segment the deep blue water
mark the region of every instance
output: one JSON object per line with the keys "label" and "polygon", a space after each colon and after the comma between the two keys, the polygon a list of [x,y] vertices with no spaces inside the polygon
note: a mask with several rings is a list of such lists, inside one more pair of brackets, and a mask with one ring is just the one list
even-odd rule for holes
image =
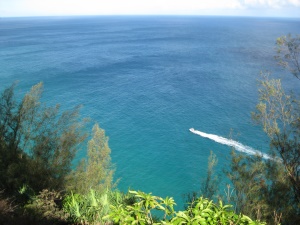
{"label": "deep blue water", "polygon": [[[281,72],[273,60],[275,43],[277,37],[290,33],[295,34],[300,32],[300,19],[217,17],[131,17],[72,17],[0,18],[0,89],[2,90],[14,81],[19,80],[18,90],[20,94],[28,91],[30,87],[38,82],[43,81],[45,86],[44,99],[49,104],[61,103],[65,109],[81,103],[84,107],[81,113],[98,122],[110,138],[109,144],[112,151],[112,159],[116,166],[115,178],[121,178],[118,188],[125,191],[130,187],[163,196],[174,196],[177,202],[182,202],[182,194],[199,189],[201,178],[205,174],[210,149],[219,157],[219,169],[226,165],[230,151],[229,147],[198,136],[189,132],[189,128],[193,127],[204,132],[228,137],[232,129],[239,142],[262,151],[268,151],[268,142],[261,129],[252,123],[250,113],[254,109],[257,102],[257,81],[260,71],[267,70]],[[285,86],[295,88],[293,78],[285,77]],[[77,158],[83,157],[85,153],[80,153]]]}

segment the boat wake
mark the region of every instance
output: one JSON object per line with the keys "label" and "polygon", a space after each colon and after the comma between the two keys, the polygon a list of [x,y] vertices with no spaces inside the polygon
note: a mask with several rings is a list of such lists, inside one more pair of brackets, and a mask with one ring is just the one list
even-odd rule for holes
{"label": "boat wake", "polygon": [[229,146],[235,148],[235,150],[251,155],[260,155],[262,158],[270,160],[281,161],[277,158],[274,158],[270,156],[267,154],[263,153],[248,146],[246,146],[238,142],[231,139],[229,139],[212,134],[208,134],[194,129],[195,128],[189,128],[190,132],[209,139],[221,144]]}

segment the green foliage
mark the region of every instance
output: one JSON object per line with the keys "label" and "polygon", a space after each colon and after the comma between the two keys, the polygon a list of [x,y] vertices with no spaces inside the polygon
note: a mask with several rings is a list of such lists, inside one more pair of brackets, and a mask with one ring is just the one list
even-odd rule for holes
{"label": "green foliage", "polygon": [[240,155],[236,154],[235,151],[231,151],[231,157],[232,157],[230,166],[226,173],[228,177],[231,181],[235,189],[231,196],[230,195],[229,201],[235,205],[235,210],[242,213],[247,214],[252,217],[259,219],[261,219],[259,213],[265,208],[265,204],[264,199],[261,198],[261,192],[266,179],[264,175],[265,167],[264,163],[259,156],[255,157],[247,157]]}
{"label": "green foliage", "polygon": [[85,122],[79,119],[79,106],[69,111],[59,112],[59,105],[52,107],[48,107],[40,102],[44,86],[40,83],[31,88],[30,92],[28,92],[20,102],[17,102],[14,92],[15,85],[5,89],[0,97],[0,187],[6,190],[6,192],[16,193],[21,186],[25,184],[29,185],[36,193],[46,188],[59,190],[64,188],[66,175],[71,171],[71,164],[76,152],[80,147],[86,136],[84,130]]}
{"label": "green foliage", "polygon": [[[79,119],[79,106],[70,111],[60,112],[59,106],[47,107],[40,102],[43,87],[40,82],[29,91],[20,102],[17,101],[14,92],[15,84],[4,90],[0,97],[0,188],[5,189],[5,194],[16,196],[21,205],[27,202],[25,206],[20,205],[20,217],[32,223],[57,223],[65,222],[65,214],[57,204],[61,201],[59,191],[68,188],[79,193],[75,195],[71,194],[66,197],[65,204],[65,209],[69,214],[69,219],[74,222],[86,222],[84,223],[102,222],[102,217],[109,212],[109,198],[107,189],[111,188],[112,182],[113,169],[110,158],[110,150],[108,146],[108,139],[102,129],[96,124],[93,129],[93,137],[88,143],[88,157],[81,162],[76,171],[71,171],[71,164],[77,151],[86,138],[85,126],[86,120]],[[21,213],[25,210],[25,214]]]}
{"label": "green foliage", "polygon": [[219,186],[219,178],[217,175],[213,175],[215,174],[214,169],[216,166],[218,162],[218,160],[215,154],[211,151],[208,160],[208,165],[207,174],[205,178],[202,182],[200,191],[202,196],[204,196],[207,198],[212,199],[216,194],[218,190]]}
{"label": "green foliage", "polygon": [[299,115],[298,111],[299,107],[299,102],[291,95],[286,94],[282,87],[280,79],[270,79],[268,74],[262,74],[262,79],[259,83],[259,102],[256,107],[256,112],[252,113],[253,119],[262,124],[264,131],[273,139],[278,137],[282,133],[286,133],[286,136],[293,135],[292,128],[293,130],[293,125],[296,121]]}
{"label": "green foliage", "polygon": [[[154,224],[160,225],[175,224],[202,224],[200,225],[209,224],[213,225],[218,224],[248,224],[250,225],[259,224],[263,225],[264,223],[253,221],[248,217],[242,214],[238,215],[233,212],[230,205],[225,205],[220,201],[218,205],[215,204],[207,199],[201,197],[192,202],[188,208],[184,211],[175,212],[174,209],[175,201],[171,198],[168,197],[164,199],[156,196],[138,191],[130,191],[130,193],[135,195],[137,202],[132,205],[128,205],[120,204],[115,206],[111,206],[111,211],[109,215],[105,217],[111,219],[117,224],[139,224],[143,225]],[[164,213],[163,219],[155,221],[152,216],[154,211],[160,211]]]}
{"label": "green foliage", "polygon": [[300,35],[295,35],[297,36],[293,37],[289,33],[289,35],[278,38],[276,42],[277,46],[277,56],[275,57],[278,61],[279,65],[283,66],[283,67],[288,69],[296,78],[300,79]]}
{"label": "green foliage", "polygon": [[228,196],[227,201],[234,205],[236,212],[246,214],[253,218],[265,221],[269,224],[278,224],[282,222],[285,224],[299,224],[298,209],[298,203],[295,201],[293,189],[286,175],[286,172],[283,165],[277,161],[272,160],[266,161],[259,156],[253,157],[248,156],[248,157],[236,154],[233,150],[231,154],[232,158],[230,167],[227,172],[227,175],[233,185],[234,189],[232,191],[228,190]]}
{"label": "green foliage", "polygon": [[85,224],[102,224],[105,220],[102,218],[109,213],[109,198],[108,193],[100,194],[92,189],[90,189],[88,193],[83,195],[77,194],[72,193],[66,196],[64,200],[63,207],[64,210],[69,216],[68,220],[74,223]]}
{"label": "green foliage", "polygon": [[159,223],[155,223],[155,217],[153,217],[153,211],[161,211],[164,213],[163,217],[165,221],[166,219],[174,214],[174,205],[176,205],[173,198],[167,197],[164,199],[160,197],[155,196],[139,191],[128,191],[135,196],[136,202],[131,205],[120,204],[113,206],[112,204],[110,214],[105,217],[112,220],[118,224],[161,224]]}
{"label": "green foliage", "polygon": [[266,224],[258,221],[253,221],[247,216],[241,214],[237,215],[231,210],[232,206],[230,205],[224,205],[220,200],[218,206],[211,201],[205,198],[199,197],[192,205],[191,203],[192,207],[188,207],[188,209],[184,211],[179,211],[173,219],[172,219],[170,224],[178,225],[181,224],[196,224],[207,225],[212,224],[210,225],[221,224],[241,224],[245,225],[247,224],[256,225],[261,225]]}
{"label": "green foliage", "polygon": [[107,189],[110,189],[113,185],[113,175],[114,171],[110,156],[111,151],[108,145],[108,139],[105,135],[104,130],[100,128],[98,124],[95,124],[93,128],[93,137],[88,143],[87,155],[87,159],[83,159],[77,168],[69,177],[69,190],[75,191],[76,193],[85,194],[91,189],[103,194]]}
{"label": "green foliage", "polygon": [[285,93],[281,85],[280,80],[269,79],[267,75],[261,82],[260,90],[260,100],[257,106],[257,110],[253,115],[254,119],[263,126],[264,130],[270,138],[271,142],[271,146],[282,161],[286,172],[286,176],[290,181],[294,190],[295,198],[300,204],[300,141],[299,143],[300,135],[300,102],[292,96]]}
{"label": "green foliage", "polygon": [[129,193],[124,193],[118,190],[110,190],[108,193],[110,205],[115,206],[122,204],[127,205],[133,205],[137,200],[134,194],[127,192]]}
{"label": "green foliage", "polygon": [[[270,154],[274,159],[266,161],[259,157],[244,157],[233,152],[230,169],[226,173],[232,182],[234,190],[230,196],[229,200],[235,205],[237,212],[245,213],[251,217],[264,220],[269,224],[300,224],[300,210],[299,206],[300,200],[300,122],[300,101],[292,94],[286,93],[282,87],[280,79],[271,79],[269,73],[262,73],[262,78],[259,84],[259,102],[257,105],[256,110],[252,115],[255,121],[263,127],[263,129],[270,139]],[[288,69],[295,77],[299,79],[300,71],[299,63],[300,45],[300,36],[294,37],[290,36],[278,38],[277,43],[278,54],[276,58],[281,66]]]}
{"label": "green foliage", "polygon": [[58,203],[62,201],[62,197],[60,193],[55,191],[51,191],[44,189],[37,196],[33,196],[32,200],[27,204],[26,204],[24,208],[25,210],[25,215],[27,219],[28,220],[35,224],[50,224],[48,223],[55,224],[61,224],[66,221],[67,216],[66,215],[60,207]]}

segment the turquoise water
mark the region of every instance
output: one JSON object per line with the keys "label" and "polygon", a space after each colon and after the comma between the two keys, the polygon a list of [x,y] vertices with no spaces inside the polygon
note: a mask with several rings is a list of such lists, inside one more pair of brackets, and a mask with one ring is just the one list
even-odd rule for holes
{"label": "turquoise water", "polygon": [[[38,18],[0,18],[0,90],[18,79],[18,94],[26,92],[30,87],[43,80],[45,88],[44,99],[49,104],[61,103],[64,109],[80,104],[84,106],[82,114],[98,122],[105,130],[110,139],[109,143],[112,150],[112,159],[117,168],[115,178],[121,178],[118,188],[125,191],[130,187],[163,196],[174,196],[177,202],[182,203],[182,194],[199,189],[201,178],[205,174],[209,153],[212,149],[219,158],[219,169],[226,165],[231,148],[194,134],[189,131],[191,127],[206,133],[228,137],[232,129],[237,141],[254,149],[266,152],[268,147],[267,139],[259,128],[251,121],[250,112],[254,110],[257,99],[256,83],[261,70],[274,70],[280,72],[273,59],[275,38],[290,33],[300,33],[300,19],[292,19],[219,17],[50,17]],[[292,88],[296,85],[290,77],[285,77],[285,85]],[[83,157],[85,153],[81,152],[76,159]]]}

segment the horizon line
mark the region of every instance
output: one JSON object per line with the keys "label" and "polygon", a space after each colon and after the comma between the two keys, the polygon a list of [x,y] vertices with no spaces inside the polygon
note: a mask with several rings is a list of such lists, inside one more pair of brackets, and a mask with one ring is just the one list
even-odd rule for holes
{"label": "horizon line", "polygon": [[180,17],[233,17],[254,18],[274,18],[287,19],[300,19],[300,16],[273,16],[267,15],[269,16],[255,15],[232,15],[212,14],[204,14],[206,15],[200,14],[69,14],[65,14],[63,15],[30,15],[10,16],[0,16],[0,19],[5,18],[23,18],[44,17],[109,17],[113,16],[122,17],[132,17],[136,16],[143,17],[152,17],[161,16],[165,17],[170,16],[175,17],[173,16]]}

